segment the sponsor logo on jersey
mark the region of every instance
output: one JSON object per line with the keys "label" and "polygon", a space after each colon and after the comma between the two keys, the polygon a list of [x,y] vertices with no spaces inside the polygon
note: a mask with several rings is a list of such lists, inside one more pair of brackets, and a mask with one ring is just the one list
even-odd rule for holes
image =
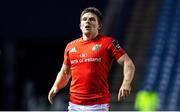
{"label": "sponsor logo on jersey", "polygon": [[83,59],[78,59],[70,60],[71,64],[85,63],[97,62],[95,63],[101,62],[101,58],[87,58]]}
{"label": "sponsor logo on jersey", "polygon": [[94,51],[99,50],[101,47],[101,45],[97,44],[93,46],[92,49]]}
{"label": "sponsor logo on jersey", "polygon": [[87,53],[82,53],[81,52],[80,57],[87,57]]}
{"label": "sponsor logo on jersey", "polygon": [[112,42],[114,46],[115,46],[118,51],[121,47],[118,42],[119,41],[115,40]]}
{"label": "sponsor logo on jersey", "polygon": [[75,47],[74,47],[68,52],[77,52],[77,51]]}

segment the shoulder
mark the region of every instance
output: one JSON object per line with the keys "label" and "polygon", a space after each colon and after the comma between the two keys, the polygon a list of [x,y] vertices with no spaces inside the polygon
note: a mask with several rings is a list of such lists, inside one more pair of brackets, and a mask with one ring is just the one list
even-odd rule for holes
{"label": "shoulder", "polygon": [[101,38],[106,40],[113,39],[113,37],[101,34],[98,35],[101,37]]}
{"label": "shoulder", "polygon": [[116,40],[115,38],[110,36],[104,35],[101,34],[100,36],[101,40],[107,43],[111,43]]}
{"label": "shoulder", "polygon": [[114,46],[118,49],[122,48],[121,47],[117,39],[113,37],[109,36],[101,35],[101,37],[104,42],[104,44],[105,42],[108,47]]}
{"label": "shoulder", "polygon": [[67,43],[66,47],[71,47],[77,45],[80,41],[81,38],[76,38],[78,39],[73,40],[68,43]]}

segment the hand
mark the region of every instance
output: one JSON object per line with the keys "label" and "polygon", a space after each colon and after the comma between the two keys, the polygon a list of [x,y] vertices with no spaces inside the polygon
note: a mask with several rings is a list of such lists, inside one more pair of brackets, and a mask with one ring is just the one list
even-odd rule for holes
{"label": "hand", "polygon": [[57,94],[58,90],[57,87],[52,87],[48,95],[48,99],[51,104],[53,104],[52,101],[53,97]]}
{"label": "hand", "polygon": [[118,101],[120,101],[129,95],[130,95],[131,89],[131,88],[130,84],[122,84],[121,88],[119,90],[118,97]]}

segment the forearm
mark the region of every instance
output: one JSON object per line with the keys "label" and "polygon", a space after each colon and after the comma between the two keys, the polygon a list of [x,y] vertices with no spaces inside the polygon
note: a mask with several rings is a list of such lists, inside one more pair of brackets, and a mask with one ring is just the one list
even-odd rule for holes
{"label": "forearm", "polygon": [[118,101],[119,101],[130,94],[131,88],[131,83],[134,77],[135,69],[135,67],[132,61],[127,54],[125,54],[118,59],[118,63],[122,65],[123,67],[124,75],[123,82],[120,88],[118,95]]}
{"label": "forearm", "polygon": [[53,86],[59,88],[57,89],[61,89],[64,88],[67,84],[69,79],[68,75],[65,74],[60,71],[57,76],[57,77]]}
{"label": "forearm", "polygon": [[54,87],[58,88],[58,90],[63,88],[67,85],[69,80],[71,76],[71,75],[69,71],[69,70],[66,69],[66,67],[64,67],[64,64],[57,76],[53,86]]}
{"label": "forearm", "polygon": [[130,60],[126,61],[124,63],[124,75],[123,84],[131,84],[132,80],[133,80],[135,71],[135,67],[132,61]]}

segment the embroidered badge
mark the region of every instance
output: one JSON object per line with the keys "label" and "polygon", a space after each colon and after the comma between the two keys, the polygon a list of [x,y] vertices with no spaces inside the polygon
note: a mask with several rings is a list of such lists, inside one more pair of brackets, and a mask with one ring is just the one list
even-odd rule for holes
{"label": "embroidered badge", "polygon": [[92,49],[94,51],[99,50],[101,47],[101,45],[97,44],[93,46]]}

